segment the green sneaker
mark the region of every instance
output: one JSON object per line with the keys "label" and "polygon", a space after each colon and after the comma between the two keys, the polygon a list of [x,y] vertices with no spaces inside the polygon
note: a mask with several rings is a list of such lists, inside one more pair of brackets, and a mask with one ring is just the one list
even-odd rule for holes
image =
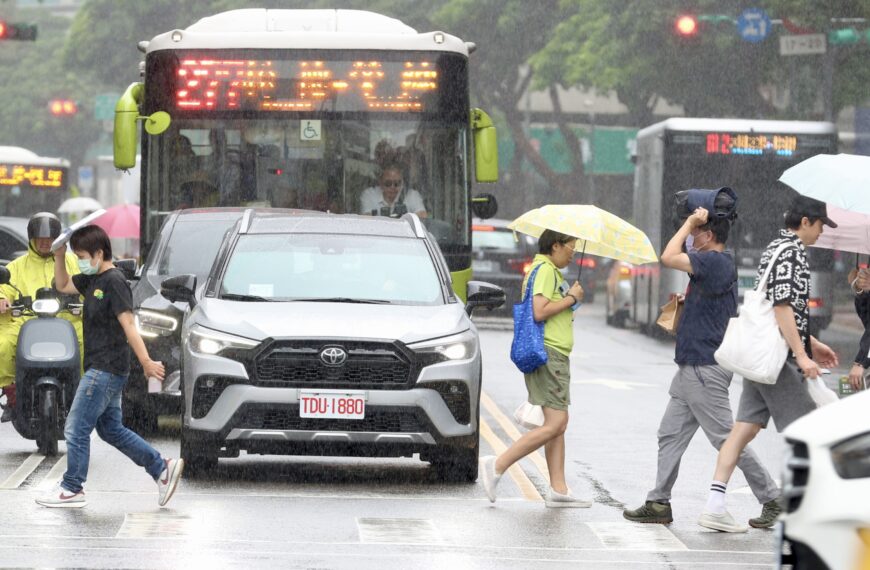
{"label": "green sneaker", "polygon": [[638,509],[632,510],[627,509],[623,511],[624,518],[632,522],[666,524],[673,522],[672,511],[670,504],[651,501],[646,501],[644,505]]}
{"label": "green sneaker", "polygon": [[749,525],[755,528],[771,528],[775,523],[782,510],[781,506],[778,499],[775,499],[763,504],[761,515],[755,518],[749,519]]}

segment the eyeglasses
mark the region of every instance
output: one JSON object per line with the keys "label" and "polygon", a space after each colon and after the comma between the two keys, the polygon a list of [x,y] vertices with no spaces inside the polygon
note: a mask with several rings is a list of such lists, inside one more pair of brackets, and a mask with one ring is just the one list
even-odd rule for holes
{"label": "eyeglasses", "polygon": [[385,187],[400,187],[404,184],[402,180],[384,180],[381,184]]}

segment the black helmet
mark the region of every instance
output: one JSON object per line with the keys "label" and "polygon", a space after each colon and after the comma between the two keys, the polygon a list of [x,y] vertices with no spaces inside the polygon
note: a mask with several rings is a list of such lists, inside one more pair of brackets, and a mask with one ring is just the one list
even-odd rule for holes
{"label": "black helmet", "polygon": [[31,241],[38,238],[50,238],[53,240],[59,236],[62,230],[61,222],[57,216],[48,212],[41,212],[32,216],[28,223],[27,230],[28,240]]}

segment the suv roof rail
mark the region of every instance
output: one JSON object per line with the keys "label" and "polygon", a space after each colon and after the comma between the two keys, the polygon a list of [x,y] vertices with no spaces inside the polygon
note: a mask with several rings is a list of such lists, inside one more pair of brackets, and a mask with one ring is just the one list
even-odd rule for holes
{"label": "suv roof rail", "polygon": [[401,219],[406,220],[415,233],[416,237],[420,238],[424,238],[426,235],[426,231],[419,217],[414,213],[408,213],[402,215]]}
{"label": "suv roof rail", "polygon": [[251,223],[252,218],[254,213],[254,209],[249,208],[245,210],[241,221],[239,233],[241,234],[245,234],[249,231]]}

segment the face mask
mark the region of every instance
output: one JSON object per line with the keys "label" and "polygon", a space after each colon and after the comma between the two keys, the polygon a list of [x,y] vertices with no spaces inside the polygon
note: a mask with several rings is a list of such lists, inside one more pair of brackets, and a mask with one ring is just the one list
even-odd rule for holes
{"label": "face mask", "polygon": [[77,261],[79,270],[81,274],[86,275],[95,275],[98,271],[98,267],[91,265],[90,259],[78,259]]}
{"label": "face mask", "polygon": [[698,251],[694,246],[694,236],[690,234],[690,235],[687,236],[685,243],[687,253],[695,253]]}

